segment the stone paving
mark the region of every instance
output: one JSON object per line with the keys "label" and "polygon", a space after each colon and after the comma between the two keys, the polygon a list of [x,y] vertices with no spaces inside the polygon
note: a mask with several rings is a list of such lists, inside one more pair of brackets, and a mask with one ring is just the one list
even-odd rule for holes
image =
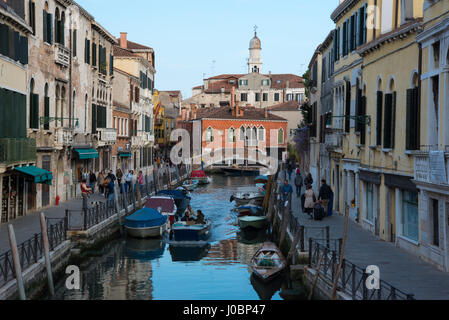
{"label": "stone paving", "polygon": [[[345,251],[345,258],[360,267],[364,268],[369,265],[377,265],[380,269],[381,275],[381,279],[389,283],[398,289],[406,293],[413,293],[416,299],[449,300],[449,273],[441,272],[435,267],[425,262],[419,258],[390,243],[380,240],[369,232],[364,230],[356,222],[350,221],[348,228],[348,234]],[[292,209],[294,214],[302,225],[306,226],[317,227],[330,226],[330,235],[331,239],[343,238],[344,226],[344,217],[337,213],[330,217],[326,217],[323,221],[315,221],[310,219],[308,215],[302,212],[300,202],[300,198],[296,197],[293,174],[290,183],[294,189],[294,193],[292,199]]]}
{"label": "stone paving", "polygon": [[[10,223],[14,226],[17,242],[19,244],[27,240],[37,233],[41,233],[39,213],[43,211],[47,218],[65,218],[65,209],[74,210],[82,210],[82,199],[79,197],[63,203],[58,206],[53,206],[45,209],[30,213],[26,216],[14,220]],[[0,227],[0,255],[10,249],[7,224],[2,224]],[[104,201],[106,200],[103,195],[97,193],[89,197],[89,202],[98,201]]]}

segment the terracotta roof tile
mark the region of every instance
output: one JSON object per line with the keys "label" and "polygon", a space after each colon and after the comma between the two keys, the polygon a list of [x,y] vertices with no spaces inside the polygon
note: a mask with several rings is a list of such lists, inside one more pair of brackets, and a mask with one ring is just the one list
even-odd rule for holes
{"label": "terracotta roof tile", "polygon": [[299,111],[300,109],[300,103],[296,101],[292,100],[294,101],[290,101],[283,103],[282,103],[269,107],[269,110],[272,111]]}
{"label": "terracotta roof tile", "polygon": [[113,50],[114,56],[119,57],[139,57],[139,56],[135,54],[130,51],[120,47],[121,46],[114,46],[114,52]]}
{"label": "terracotta roof tile", "polygon": [[[270,86],[274,89],[283,89],[287,88],[287,81],[289,81],[289,88],[305,88],[304,81],[302,77],[292,74],[273,74],[271,75],[266,75],[271,77],[272,86]],[[280,83],[277,82],[280,81]]]}

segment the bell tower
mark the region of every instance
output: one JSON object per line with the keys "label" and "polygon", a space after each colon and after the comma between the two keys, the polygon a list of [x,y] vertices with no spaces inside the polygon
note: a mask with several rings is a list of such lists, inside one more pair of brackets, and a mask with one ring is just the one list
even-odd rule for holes
{"label": "bell tower", "polygon": [[248,61],[248,73],[261,73],[262,71],[261,46],[261,42],[259,38],[257,36],[257,26],[255,26],[254,29],[254,36],[251,40],[249,49],[250,53],[250,57]]}

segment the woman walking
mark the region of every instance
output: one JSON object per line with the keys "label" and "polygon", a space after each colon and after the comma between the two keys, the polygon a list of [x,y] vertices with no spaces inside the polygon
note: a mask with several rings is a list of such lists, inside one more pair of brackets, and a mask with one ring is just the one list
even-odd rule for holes
{"label": "woman walking", "polygon": [[311,173],[309,173],[306,178],[305,177],[304,183],[306,186],[310,185],[312,186],[314,181],[313,180]]}
{"label": "woman walking", "polygon": [[105,194],[105,189],[104,184],[106,177],[104,169],[103,171],[102,169],[100,173],[99,173],[97,181],[98,181],[99,190],[100,194]]}
{"label": "woman walking", "polygon": [[316,196],[312,188],[312,186],[313,185],[309,184],[307,185],[307,189],[305,193],[305,200],[304,204],[305,212],[306,213],[311,217],[312,217],[313,210],[316,200]]}
{"label": "woman walking", "polygon": [[116,176],[118,183],[118,184],[120,191],[121,195],[123,192],[123,187],[122,183],[123,173],[121,169],[119,167],[116,172]]}

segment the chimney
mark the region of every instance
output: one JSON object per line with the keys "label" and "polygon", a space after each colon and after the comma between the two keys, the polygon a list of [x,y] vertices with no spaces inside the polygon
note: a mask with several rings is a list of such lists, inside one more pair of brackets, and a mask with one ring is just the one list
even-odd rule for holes
{"label": "chimney", "polygon": [[125,49],[129,48],[127,46],[127,33],[125,32],[121,32],[120,35],[120,47]]}

